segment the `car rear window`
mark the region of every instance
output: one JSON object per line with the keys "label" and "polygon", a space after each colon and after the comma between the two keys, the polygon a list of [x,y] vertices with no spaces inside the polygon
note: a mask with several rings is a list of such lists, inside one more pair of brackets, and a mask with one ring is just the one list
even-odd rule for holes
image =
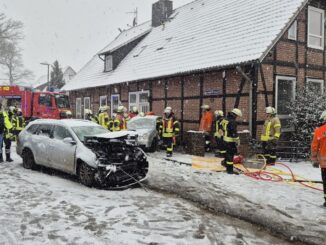
{"label": "car rear window", "polygon": [[37,129],[36,134],[50,137],[52,136],[52,131],[53,125],[47,124],[41,124]]}
{"label": "car rear window", "polygon": [[35,125],[30,125],[32,126],[28,127],[27,132],[32,133],[30,134],[35,134],[36,131],[39,125],[40,124],[33,124]]}
{"label": "car rear window", "polygon": [[65,138],[70,137],[72,138],[71,134],[69,132],[65,127],[61,126],[55,126],[53,133],[53,137],[56,139],[63,140]]}

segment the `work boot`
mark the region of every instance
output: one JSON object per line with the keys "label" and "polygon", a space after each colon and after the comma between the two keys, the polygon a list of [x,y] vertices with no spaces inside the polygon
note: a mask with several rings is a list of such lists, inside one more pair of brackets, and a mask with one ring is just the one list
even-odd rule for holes
{"label": "work boot", "polygon": [[11,159],[10,154],[6,154],[6,161],[9,162],[13,162],[13,159]]}
{"label": "work boot", "polygon": [[326,200],[323,205],[326,209]]}
{"label": "work boot", "polygon": [[4,162],[2,154],[0,156],[0,163]]}
{"label": "work boot", "polygon": [[167,153],[166,156],[168,157],[172,157],[172,153]]}
{"label": "work boot", "polygon": [[230,174],[239,175],[239,173],[234,171],[233,165],[228,165],[226,166],[227,174]]}
{"label": "work boot", "polygon": [[224,159],[223,161],[222,159],[221,164],[222,166],[227,167]]}

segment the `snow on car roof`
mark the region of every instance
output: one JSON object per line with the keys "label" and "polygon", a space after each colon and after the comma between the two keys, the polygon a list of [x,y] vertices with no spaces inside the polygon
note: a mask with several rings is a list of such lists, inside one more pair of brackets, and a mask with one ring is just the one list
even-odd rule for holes
{"label": "snow on car roof", "polygon": [[52,119],[38,119],[30,123],[44,123],[60,125],[64,125],[69,127],[86,126],[99,126],[99,125],[93,122],[87,120],[75,119],[64,119],[60,120]]}
{"label": "snow on car roof", "polygon": [[269,50],[292,23],[296,15],[306,4],[308,0],[218,0],[197,0],[174,10],[168,21],[162,25],[151,29],[149,33],[122,61],[115,70],[108,72],[103,72],[104,62],[96,55],[91,60],[63,89],[68,91],[92,87],[104,86],[118,83],[136,81],[198,71],[204,69],[209,69],[250,62],[263,59]]}

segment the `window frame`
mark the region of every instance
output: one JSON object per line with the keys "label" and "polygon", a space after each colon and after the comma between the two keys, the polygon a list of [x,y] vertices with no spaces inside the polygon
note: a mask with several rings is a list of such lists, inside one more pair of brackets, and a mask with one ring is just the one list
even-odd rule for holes
{"label": "window frame", "polygon": [[[148,107],[148,111],[150,111],[150,105],[149,100],[146,102],[140,102],[140,94],[148,93],[147,94],[149,99],[150,95],[150,91],[148,90],[142,90],[144,91],[139,91],[129,92],[128,98],[129,108],[130,112],[133,106],[136,106],[138,108],[139,112],[144,112],[144,113],[146,112],[142,110],[142,106],[146,106]],[[135,103],[131,103],[131,95],[136,95],[136,101]]]}
{"label": "window frame", "polygon": [[113,97],[117,96],[118,98],[118,103],[116,108],[117,110],[117,107],[121,104],[120,99],[120,94],[111,94],[111,117],[114,112],[115,106],[114,108],[113,101]]}
{"label": "window frame", "polygon": [[[76,98],[76,106],[75,104],[76,108],[76,118],[78,118],[78,119],[82,118],[82,98],[80,97],[78,98]],[[79,109],[78,111],[78,109],[77,105],[78,106],[77,100],[78,101],[79,101],[80,108]],[[77,112],[79,111],[79,113]]]}
{"label": "window frame", "polygon": [[69,135],[66,137],[65,138],[70,137],[70,138],[74,139],[74,138],[69,130],[65,127],[61,125],[54,125],[53,130],[52,128],[52,133],[53,139],[59,140],[63,140],[64,138],[61,139],[55,137],[55,133],[57,128],[63,128]]}
{"label": "window frame", "polygon": [[324,80],[320,79],[308,78],[306,78],[306,84],[307,86],[309,82],[316,83],[320,83],[321,85],[321,91],[322,91],[321,95],[325,94],[324,93]]}
{"label": "window frame", "polygon": [[[308,8],[308,13],[307,30],[307,46],[310,48],[318,49],[320,50],[324,50],[324,49],[325,43],[324,45],[325,40],[323,39],[325,39],[324,34],[325,36],[325,10],[317,8],[310,6]],[[313,11],[322,14],[322,35],[320,36],[314,35],[316,34],[311,34],[310,31],[309,22],[311,18],[311,11]],[[310,38],[311,36],[317,38],[321,38],[322,40],[322,46],[318,46],[310,44]]]}
{"label": "window frame", "polygon": [[[111,55],[107,55],[105,56],[104,67],[104,71],[107,72],[112,71],[113,69],[113,56]],[[108,65],[108,61],[110,61],[110,68]]]}
{"label": "window frame", "polygon": [[[48,107],[53,107],[53,99],[52,101],[53,97],[52,99],[53,96],[49,94],[43,93],[42,92],[39,96],[38,101],[39,105],[45,106]],[[50,105],[46,104],[43,103],[43,100],[41,104],[41,99],[42,99],[44,98],[48,98],[51,99],[47,101],[50,102]]]}
{"label": "window frame", "polygon": [[[275,106],[277,113],[279,119],[290,119],[291,117],[290,115],[284,114],[279,114],[278,105],[278,94],[279,80],[286,80],[292,82],[293,86],[292,88],[293,96],[292,100],[295,100],[296,96],[296,91],[297,79],[296,77],[288,76],[282,76],[278,75],[275,79]],[[290,132],[294,130],[292,127],[288,128],[282,127],[282,132]]]}
{"label": "window frame", "polygon": [[[84,104],[83,108],[84,108],[83,118],[86,119],[85,110],[86,109],[92,110],[91,109],[91,98],[89,97],[84,97],[83,100],[84,103],[83,106]],[[89,100],[89,107],[87,108],[85,108],[86,102],[84,101]]]}
{"label": "window frame", "polygon": [[[100,97],[100,101],[99,105],[100,107],[105,106],[109,105],[108,104],[107,96],[108,97],[107,95],[103,95],[101,96]],[[102,103],[102,99],[105,98],[105,104],[103,105]]]}
{"label": "window frame", "polygon": [[[295,20],[289,28],[288,31],[288,39],[296,41],[297,39],[297,20]],[[291,36],[290,33],[290,29],[293,28],[294,28],[294,36]]]}

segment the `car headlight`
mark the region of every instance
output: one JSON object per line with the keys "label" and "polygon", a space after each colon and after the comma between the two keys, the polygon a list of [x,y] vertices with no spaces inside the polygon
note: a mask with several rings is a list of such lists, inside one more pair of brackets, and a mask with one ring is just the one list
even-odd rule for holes
{"label": "car headlight", "polygon": [[139,139],[142,140],[147,140],[149,136],[149,133],[145,133],[145,134],[139,136]]}

